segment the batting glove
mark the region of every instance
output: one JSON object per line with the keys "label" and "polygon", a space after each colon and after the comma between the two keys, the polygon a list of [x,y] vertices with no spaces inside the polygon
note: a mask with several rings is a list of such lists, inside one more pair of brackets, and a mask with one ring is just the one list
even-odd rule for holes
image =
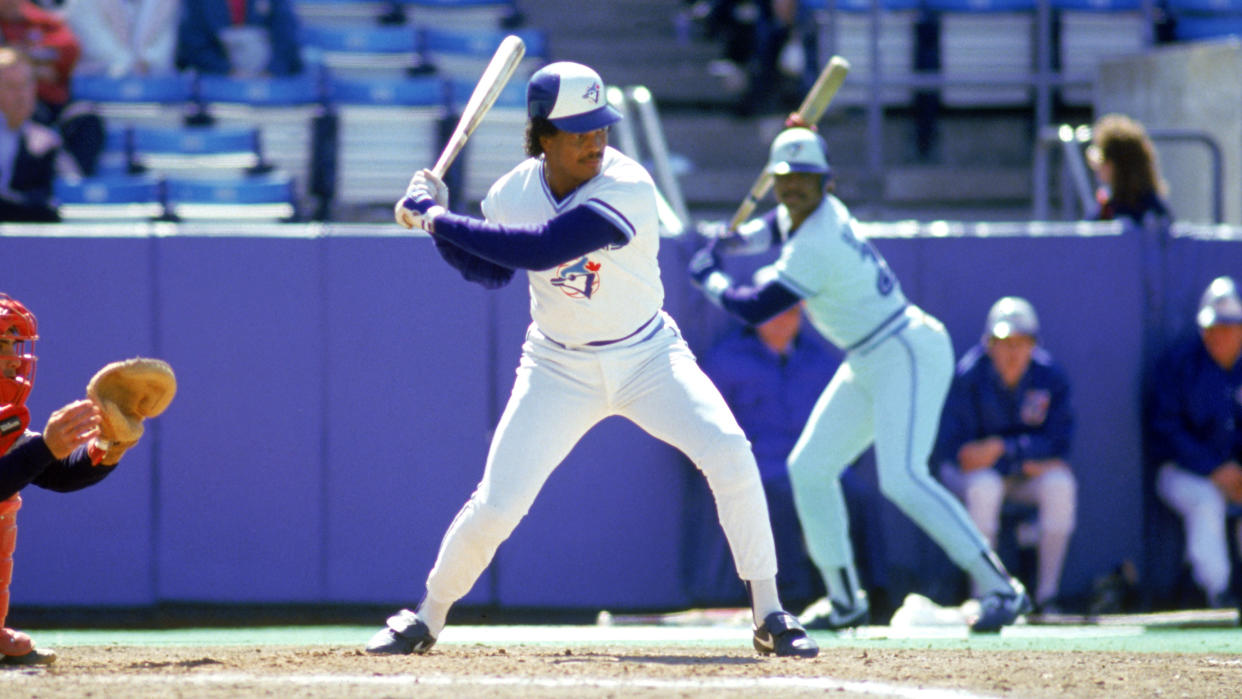
{"label": "batting glove", "polygon": [[427,169],[421,169],[414,174],[407,188],[407,197],[415,196],[416,192],[426,193],[439,205],[447,209],[449,208],[449,190],[443,180]]}
{"label": "batting glove", "polygon": [[396,204],[394,211],[396,221],[407,229],[417,228],[429,233],[434,233],[434,219],[447,211],[424,192],[417,192],[414,197],[407,195]]}
{"label": "batting glove", "polygon": [[713,245],[709,245],[694,254],[689,264],[688,269],[693,284],[701,290],[711,300],[718,305],[722,303],[721,299],[723,295],[732,285],[732,280],[721,268],[721,261]]}

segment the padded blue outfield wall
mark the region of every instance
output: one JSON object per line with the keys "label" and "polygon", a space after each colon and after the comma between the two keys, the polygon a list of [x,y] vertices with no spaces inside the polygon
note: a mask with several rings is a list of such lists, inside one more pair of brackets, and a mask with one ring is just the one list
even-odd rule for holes
{"label": "padded blue outfield wall", "polygon": [[[154,224],[116,227],[0,227],[1,288],[29,305],[40,319],[39,370],[31,404],[36,429],[54,408],[80,396],[92,373],[107,361],[138,355],[165,357],[179,374],[179,396],[110,478],[85,492],[58,494],[31,487],[25,491],[11,597],[21,605],[139,606],[166,601],[416,603],[444,531],[480,477],[491,430],[508,394],[529,311],[524,283],[493,293],[461,281],[423,237],[395,235],[392,226],[249,225],[246,230]],[[1079,524],[1066,566],[1065,589],[1079,593],[1124,558],[1152,567],[1156,580],[1176,569],[1176,522],[1159,526],[1156,548],[1145,544],[1139,399],[1145,343],[1187,326],[1200,290],[1217,274],[1242,274],[1242,231],[1182,228],[1164,242],[1113,226],[893,226],[875,227],[877,243],[913,299],[947,324],[958,355],[979,338],[986,309],[1001,294],[1030,298],[1043,318],[1045,344],[1062,360],[1074,382],[1079,426],[1073,461],[1082,485]],[[581,608],[675,608],[691,603],[679,581],[685,488],[697,475],[678,453],[615,417],[594,428],[551,477],[537,502],[463,604]],[[667,238],[661,254],[669,309],[696,350],[702,350],[731,324],[688,285],[683,271],[691,245]],[[888,556],[892,578],[914,580],[931,544],[899,515],[889,513]]]}

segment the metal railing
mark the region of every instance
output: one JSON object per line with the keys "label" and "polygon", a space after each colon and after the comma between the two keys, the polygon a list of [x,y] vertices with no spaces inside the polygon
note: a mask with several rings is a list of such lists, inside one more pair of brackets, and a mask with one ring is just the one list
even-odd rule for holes
{"label": "metal railing", "polygon": [[648,162],[657,186],[657,201],[663,235],[679,236],[689,224],[691,219],[680,185],[671,163],[670,153],[653,97],[645,86],[613,87],[607,88],[607,100],[626,117],[612,127],[618,149],[639,161]]}

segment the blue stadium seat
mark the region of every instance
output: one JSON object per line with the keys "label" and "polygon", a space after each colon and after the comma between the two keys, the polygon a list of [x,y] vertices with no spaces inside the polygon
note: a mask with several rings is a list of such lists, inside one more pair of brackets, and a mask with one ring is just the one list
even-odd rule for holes
{"label": "blue stadium seat", "polygon": [[118,175],[128,173],[131,165],[130,150],[131,127],[112,125],[107,125],[105,129],[105,140],[96,167],[95,175]]}
{"label": "blue stadium seat", "polygon": [[314,121],[324,113],[324,96],[319,79],[309,75],[287,78],[234,79],[222,76],[203,76],[199,81],[198,98],[215,125],[256,127],[260,130],[264,161],[294,176],[300,202],[309,205],[308,183],[312,181],[311,162],[316,146]]}
{"label": "blue stadium seat", "polygon": [[311,63],[321,65],[337,77],[399,77],[422,66],[419,32],[409,25],[387,26],[306,26],[301,29],[304,52]]}
{"label": "blue stadium seat", "polygon": [[392,3],[379,0],[293,0],[294,11],[303,27],[314,26],[338,27],[347,25],[360,26],[374,26],[384,14],[390,11]]}
{"label": "blue stadium seat", "polygon": [[70,180],[61,178],[54,182],[54,194],[59,204],[58,211],[63,220],[78,221],[139,220],[160,218],[165,214],[162,191],[162,183],[158,178],[148,175],[103,175]]}
{"label": "blue stadium seat", "polygon": [[131,157],[133,163],[155,174],[190,176],[218,176],[222,174],[238,174],[242,171],[251,170],[263,164],[258,128],[245,126],[195,126],[191,127],[169,128],[136,127],[132,130]]}
{"label": "blue stadium seat", "polygon": [[[1061,73],[1068,79],[1094,81],[1099,63],[1106,59],[1139,53],[1145,50],[1150,31],[1141,0],[1051,0],[1051,6],[1059,14],[1059,56]],[[1067,104],[1089,106],[1093,100],[1093,86],[1068,86],[1061,91],[1062,100]]]}
{"label": "blue stadium seat", "polygon": [[400,0],[410,21],[421,26],[432,26],[442,29],[470,30],[485,29],[497,29],[516,12],[516,3],[512,0]]}
{"label": "blue stadium seat", "polygon": [[1208,40],[1233,36],[1242,37],[1242,0],[1168,0],[1169,11],[1174,20],[1173,28],[1174,38],[1180,41]]}
{"label": "blue stadium seat", "polygon": [[[960,80],[966,83],[945,88],[941,93],[943,104],[956,107],[997,106],[1024,106],[1030,104],[1032,96],[1030,86],[1022,83],[1031,79],[1035,63],[1035,0],[925,0],[927,8],[940,16],[940,44],[941,74],[948,80]],[[1010,83],[1005,86],[985,84],[990,80]]]}
{"label": "blue stadium seat", "polygon": [[[467,143],[460,159],[464,171],[460,197],[469,202],[481,201],[494,181],[525,158],[524,130],[527,117],[525,103],[525,82],[510,81]],[[459,114],[474,89],[474,82],[456,81],[450,85],[450,104],[453,115]]]}
{"label": "blue stadium seat", "polygon": [[270,173],[262,175],[208,179],[190,179],[170,178],[166,180],[166,199],[168,213],[180,220],[222,220],[283,221],[295,218],[297,211],[293,182],[289,176],[282,173]]}
{"label": "blue stadium seat", "polygon": [[424,26],[423,45],[427,59],[435,68],[437,73],[448,80],[478,80],[496,49],[507,35],[514,34],[522,39],[526,47],[524,58],[514,73],[513,80],[523,82],[536,70],[544,64],[547,56],[547,38],[542,31],[527,29],[510,32],[490,29],[478,30],[444,29],[438,27]]}
{"label": "blue stadium seat", "polygon": [[[821,69],[834,54],[844,56],[851,63],[850,76],[834,99],[838,104],[855,105],[866,103],[870,96],[872,0],[839,0],[835,3],[836,13],[831,12],[829,0],[802,0],[801,6],[810,12],[816,29]],[[913,74],[915,61],[915,27],[919,14],[920,0],[879,0],[879,50],[881,77],[887,79],[905,79]],[[894,86],[882,89],[881,100],[885,105],[909,104],[913,94],[912,88]]]}
{"label": "blue stadium seat", "polygon": [[433,77],[360,80],[333,79],[328,90],[338,115],[336,201],[345,204],[390,204],[402,192],[409,177],[417,168],[433,166],[440,149],[440,133],[446,113],[446,85],[441,79]]}
{"label": "blue stadium seat", "polygon": [[187,112],[192,105],[193,79],[187,75],[110,77],[102,75],[73,75],[70,87],[75,99],[94,103],[96,111],[109,125],[173,125],[183,122]]}

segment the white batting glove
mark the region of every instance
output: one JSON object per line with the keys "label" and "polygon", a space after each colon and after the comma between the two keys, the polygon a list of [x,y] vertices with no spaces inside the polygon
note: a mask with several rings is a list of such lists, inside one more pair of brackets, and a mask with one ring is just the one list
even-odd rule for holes
{"label": "white batting glove", "polygon": [[407,197],[416,197],[416,192],[424,192],[429,196],[439,205],[445,208],[449,208],[449,189],[442,179],[438,177],[429,170],[424,168],[416,172],[411,179],[407,189]]}

